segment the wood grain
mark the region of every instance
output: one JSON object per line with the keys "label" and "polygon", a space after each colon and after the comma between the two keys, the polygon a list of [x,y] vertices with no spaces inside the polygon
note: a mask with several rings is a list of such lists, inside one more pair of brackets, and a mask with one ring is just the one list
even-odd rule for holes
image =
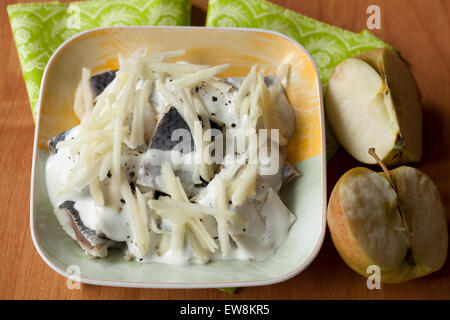
{"label": "wood grain", "polygon": [[[214,289],[202,290],[161,290],[116,288],[82,285],[80,290],[69,290],[66,286],[66,279],[53,272],[39,256],[34,248],[29,229],[29,186],[34,128],[21,71],[6,12],[6,5],[23,1],[8,1],[0,1],[0,63],[2,70],[0,81],[0,242],[0,299],[230,299],[229,295]],[[380,5],[382,17],[382,28],[373,32],[398,49],[410,65],[419,85],[423,98],[424,126],[424,160],[415,166],[430,176],[438,186],[448,215],[450,206],[450,150],[450,24],[450,1],[444,0],[424,1],[420,0],[279,0],[274,2],[301,13],[328,23],[357,32],[364,28],[367,19],[366,8],[371,4]],[[239,299],[450,299],[450,261],[446,263],[443,269],[429,276],[398,285],[382,285],[382,290],[367,290],[365,279],[348,268],[339,257],[328,235],[317,258],[305,271],[293,279],[273,286],[242,288],[232,298]],[[346,170],[361,165],[341,149],[328,166],[328,187],[329,193],[336,181]],[[193,25],[204,25],[207,0],[193,0]]]}

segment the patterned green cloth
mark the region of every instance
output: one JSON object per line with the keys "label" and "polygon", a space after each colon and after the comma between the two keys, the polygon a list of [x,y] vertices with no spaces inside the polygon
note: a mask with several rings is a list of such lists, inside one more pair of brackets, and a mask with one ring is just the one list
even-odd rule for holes
{"label": "patterned green cloth", "polygon": [[[366,30],[358,34],[341,29],[307,17],[264,0],[210,0],[206,25],[212,27],[236,27],[269,29],[282,33],[294,39],[304,46],[307,51],[311,54],[319,70],[324,92],[330,77],[335,67],[342,61],[357,54],[373,49],[388,45]],[[329,161],[337,150],[339,145],[332,131],[327,124],[327,157]]]}
{"label": "patterned green cloth", "polygon": [[190,11],[191,5],[190,0],[93,0],[68,3],[51,2],[41,3],[13,4],[7,7],[11,26],[16,44],[34,118],[36,119],[37,105],[42,76],[46,65],[53,52],[66,40],[78,33],[97,27],[146,25],[190,25]]}

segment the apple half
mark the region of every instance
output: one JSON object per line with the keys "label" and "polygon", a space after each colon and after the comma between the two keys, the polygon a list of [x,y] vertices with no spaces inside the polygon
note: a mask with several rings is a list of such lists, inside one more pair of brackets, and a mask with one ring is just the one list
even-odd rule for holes
{"label": "apple half", "polygon": [[438,270],[442,267],[446,259],[448,248],[447,220],[438,190],[432,180],[422,172],[412,167],[402,166],[387,173],[378,173],[366,168],[359,167],[350,170],[341,177],[332,191],[327,212],[327,220],[333,242],[339,254],[348,266],[363,276],[368,277],[367,268],[371,265],[377,265],[381,272],[381,281],[387,283],[397,283],[423,276]]}
{"label": "apple half", "polygon": [[373,50],[343,61],[335,69],[329,81],[326,96],[326,113],[334,132],[342,146],[358,161],[369,164],[375,164],[374,159],[367,154],[368,148],[376,148],[378,154],[385,164],[389,166],[419,161],[422,153],[422,116],[420,104],[420,96],[416,82],[406,63],[392,49],[383,48]]}

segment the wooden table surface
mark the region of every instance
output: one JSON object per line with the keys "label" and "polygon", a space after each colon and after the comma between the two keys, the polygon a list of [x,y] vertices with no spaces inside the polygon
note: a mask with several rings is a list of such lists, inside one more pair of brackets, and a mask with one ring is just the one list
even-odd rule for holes
{"label": "wooden table surface", "polygon": [[[34,127],[23,79],[6,12],[6,5],[17,1],[1,0],[0,5],[0,64],[1,68],[0,89],[0,299],[231,299],[229,295],[214,289],[180,290],[114,288],[88,285],[82,285],[80,290],[69,290],[66,286],[66,279],[51,270],[39,256],[32,243],[29,222],[29,187],[31,170]],[[381,30],[375,30],[375,34],[398,49],[410,64],[419,85],[423,98],[424,126],[424,154],[422,162],[416,165],[434,180],[441,194],[447,214],[447,221],[450,214],[450,187],[449,183],[450,153],[450,0],[279,0],[274,2],[301,13],[328,23],[357,32],[365,28],[367,16],[366,10],[369,5],[376,4],[381,7]],[[348,268],[339,257],[327,233],[322,249],[312,264],[301,274],[288,281],[271,286],[242,288],[231,298],[240,299],[450,299],[450,258],[440,271],[426,277],[397,285],[382,285],[382,290],[367,290],[365,279]],[[342,148],[328,166],[328,193],[343,173],[358,164]],[[204,25],[207,4],[206,0],[193,0],[192,25]]]}

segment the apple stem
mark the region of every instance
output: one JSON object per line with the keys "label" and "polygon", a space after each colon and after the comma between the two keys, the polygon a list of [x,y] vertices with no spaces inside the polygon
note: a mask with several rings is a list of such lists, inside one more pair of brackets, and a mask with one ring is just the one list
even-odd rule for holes
{"label": "apple stem", "polygon": [[383,162],[382,161],[377,155],[375,151],[375,148],[369,148],[368,153],[373,157],[383,170],[385,172],[392,187],[396,190],[395,185],[394,185],[391,177],[390,172]]}
{"label": "apple stem", "polygon": [[377,155],[375,151],[375,148],[369,148],[368,152],[376,161],[382,169],[384,173],[385,173],[390,184],[394,191],[397,195],[398,201],[398,208],[402,222],[406,231],[410,236],[412,234],[409,230],[402,208],[401,204],[401,200],[398,194],[398,191],[394,183],[391,175],[389,170],[383,162]]}

